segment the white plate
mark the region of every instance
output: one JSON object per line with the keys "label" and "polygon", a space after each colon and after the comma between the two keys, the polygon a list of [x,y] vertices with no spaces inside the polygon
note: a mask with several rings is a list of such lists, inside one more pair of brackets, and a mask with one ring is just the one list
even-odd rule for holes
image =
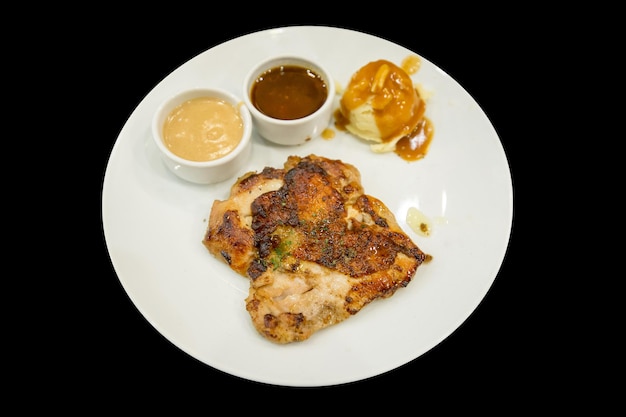
{"label": "white plate", "polygon": [[[427,103],[427,114],[436,129],[427,157],[409,164],[393,154],[373,154],[366,144],[340,131],[331,141],[318,138],[296,148],[271,145],[254,133],[252,158],[244,171],[281,166],[288,155],[313,153],[354,164],[360,171],[365,192],[383,200],[395,214],[401,226],[424,251],[434,256],[433,261],[419,268],[412,282],[389,299],[375,301],[348,320],[314,334],[308,341],[279,346],[262,338],[253,327],[245,309],[248,281],[211,256],[201,243],[213,200],[226,198],[233,180],[210,186],[192,185],[177,178],[164,167],[150,138],[150,120],[160,101],[183,88],[203,86],[221,87],[241,96],[242,79],[250,68],[261,59],[280,53],[310,56],[327,66],[340,86],[346,86],[352,73],[369,61],[385,58],[399,65],[406,56],[419,54],[383,39],[351,30],[318,26],[297,26],[259,31],[236,38],[205,51],[177,68],[145,96],[124,125],[112,150],[103,183],[102,214],[104,234],[112,264],[128,296],[148,321],[164,336],[183,351],[211,367],[248,380],[284,386],[325,386],[353,382],[379,375],[410,362],[436,346],[464,322],[483,299],[494,280],[505,257],[512,225],[513,195],[509,166],[497,132],[475,100],[449,75],[421,56],[421,69],[411,78],[432,94]],[[408,208],[416,207],[433,221],[433,234],[428,237],[416,235],[405,222]],[[350,48],[329,48],[335,44],[350,45]]]}

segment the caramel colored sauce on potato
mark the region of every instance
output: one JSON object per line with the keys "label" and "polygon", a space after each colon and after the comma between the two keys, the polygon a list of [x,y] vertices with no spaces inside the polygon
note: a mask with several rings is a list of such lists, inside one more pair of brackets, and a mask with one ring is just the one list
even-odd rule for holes
{"label": "caramel colored sauce on potato", "polygon": [[427,117],[423,117],[421,121],[418,124],[415,131],[412,135],[405,136],[396,143],[395,151],[394,152],[403,159],[407,161],[414,161],[422,158],[426,155],[433,136],[434,129],[431,121]]}
{"label": "caramel colored sauce on potato", "polygon": [[323,105],[328,95],[328,88],[321,76],[310,69],[295,65],[283,65],[266,71],[256,79],[251,89],[250,95],[253,105],[264,114],[277,119],[288,120],[303,118],[313,113]]}
{"label": "caramel colored sauce on potato", "polygon": [[389,142],[402,134],[402,138],[397,141],[394,152],[403,159],[407,161],[414,161],[422,158],[426,155],[434,134],[434,127],[432,121],[425,116],[426,102],[414,86],[410,75],[417,73],[421,66],[421,61],[418,55],[410,55],[402,60],[400,67],[384,59],[371,62],[360,68],[352,77],[340,101],[340,107],[334,112],[335,126],[339,131],[347,131],[346,126],[349,122],[347,115],[353,110],[364,104],[373,96],[372,105],[377,126],[381,133],[382,142]]}
{"label": "caramel colored sauce on potato", "polygon": [[345,115],[343,113],[341,108],[336,108],[333,114],[335,120],[334,125],[339,131],[343,131],[343,132],[347,131],[346,124],[350,122],[349,121]]}
{"label": "caramel colored sauce on potato", "polygon": [[364,104],[370,99],[376,122],[383,142],[387,142],[400,135],[412,132],[420,120],[423,113],[419,108],[421,100],[408,74],[401,68],[387,60],[377,60],[369,63],[360,68],[352,77],[340,101],[341,108],[344,115]]}

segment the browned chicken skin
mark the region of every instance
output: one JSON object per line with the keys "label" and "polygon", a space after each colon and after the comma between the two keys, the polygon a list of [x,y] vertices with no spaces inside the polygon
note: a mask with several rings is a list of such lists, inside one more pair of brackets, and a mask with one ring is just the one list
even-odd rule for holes
{"label": "browned chicken skin", "polygon": [[256,329],[267,339],[280,344],[306,340],[315,332],[349,318],[375,299],[390,297],[399,288],[409,284],[418,267],[428,258],[399,227],[392,212],[379,200],[364,193],[359,171],[350,164],[313,155],[305,157],[289,156],[282,169],[268,167],[257,173],[251,172],[239,178],[232,187],[230,196],[226,200],[214,202],[203,243],[210,253],[225,262],[235,271],[251,280],[250,291],[246,301],[246,308]]}

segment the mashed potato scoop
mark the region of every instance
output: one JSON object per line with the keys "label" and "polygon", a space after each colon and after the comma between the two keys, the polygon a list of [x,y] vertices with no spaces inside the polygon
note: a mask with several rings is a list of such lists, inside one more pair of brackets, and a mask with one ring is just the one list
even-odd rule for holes
{"label": "mashed potato scoop", "polygon": [[406,71],[388,60],[381,59],[367,63],[353,74],[340,100],[340,115],[344,118],[345,128],[354,135],[371,142],[371,150],[378,153],[394,151],[396,144],[401,138],[415,134],[419,127],[425,112],[425,103]]}

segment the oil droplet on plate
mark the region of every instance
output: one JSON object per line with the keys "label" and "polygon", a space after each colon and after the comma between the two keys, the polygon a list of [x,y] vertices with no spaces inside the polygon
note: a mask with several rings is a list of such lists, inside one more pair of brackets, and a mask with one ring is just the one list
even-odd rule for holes
{"label": "oil droplet on plate", "polygon": [[404,69],[407,74],[412,75],[418,72],[419,68],[420,70],[421,62],[419,56],[415,55],[410,55],[406,57],[402,61],[401,65],[402,69]]}
{"label": "oil droplet on plate", "polygon": [[329,128],[327,128],[322,131],[321,136],[324,139],[329,140],[335,137],[335,131]]}
{"label": "oil droplet on plate", "polygon": [[406,218],[406,222],[416,234],[426,237],[430,236],[432,232],[432,221],[428,217],[415,207],[410,207],[407,212]]}

